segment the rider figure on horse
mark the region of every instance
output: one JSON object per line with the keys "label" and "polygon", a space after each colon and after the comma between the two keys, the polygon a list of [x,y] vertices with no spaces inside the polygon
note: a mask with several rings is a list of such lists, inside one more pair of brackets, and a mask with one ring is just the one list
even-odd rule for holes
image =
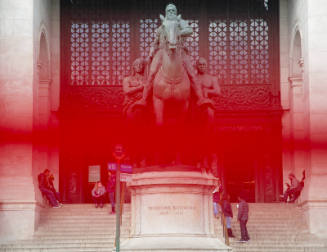
{"label": "rider figure on horse", "polygon": [[[148,79],[144,88],[143,97],[139,103],[140,104],[144,103],[145,105],[151,89],[153,85],[153,81],[160,68],[162,61],[162,49],[164,48],[166,41],[166,35],[162,24],[157,30],[155,39],[150,50],[149,57],[149,62],[151,62]],[[201,91],[201,87],[198,83],[194,69],[191,62],[191,59],[187,52],[187,48],[183,48],[183,65],[191,81],[192,87],[198,100],[197,104],[200,105],[211,102],[204,98]],[[191,35],[193,31],[189,25],[187,21],[183,20],[179,14],[177,17],[177,7],[173,4],[168,4],[165,10],[166,16],[164,17],[161,15],[163,25],[165,21],[178,21],[179,23],[180,33],[182,40],[186,37]],[[181,47],[183,41],[179,41]]]}

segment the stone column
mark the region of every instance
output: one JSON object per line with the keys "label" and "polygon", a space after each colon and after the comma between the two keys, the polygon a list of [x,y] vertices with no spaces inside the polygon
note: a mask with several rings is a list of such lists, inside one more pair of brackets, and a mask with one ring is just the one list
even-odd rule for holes
{"label": "stone column", "polygon": [[35,197],[34,184],[32,174],[32,139],[33,117],[33,0],[20,1],[16,0],[7,1],[1,0],[0,5],[0,107],[0,211],[0,239],[5,240],[23,238],[33,234],[34,230],[35,202]]}
{"label": "stone column", "polygon": [[305,76],[305,80],[308,84],[307,93],[309,103],[308,106],[309,115],[308,119],[310,124],[309,130],[311,149],[310,170],[308,174],[307,184],[310,186],[307,192],[307,201],[303,202],[306,210],[311,232],[323,236],[327,237],[327,196],[326,192],[327,176],[327,94],[327,73],[326,69],[327,51],[326,46],[327,36],[326,32],[327,16],[327,4],[323,1],[312,1],[306,0],[307,18],[307,27],[308,31],[307,36],[306,57],[304,61]]}
{"label": "stone column", "polygon": [[[300,38],[301,49],[297,55],[301,55],[300,59],[290,57],[291,67],[290,83],[292,90],[292,121],[293,125],[292,129],[292,133],[294,141],[293,148],[293,168],[298,178],[303,167],[306,171],[306,178],[304,188],[301,195],[300,202],[304,209],[311,233],[327,237],[327,196],[325,188],[327,181],[327,174],[326,170],[327,162],[327,90],[326,86],[327,74],[325,63],[327,57],[325,25],[327,21],[327,4],[323,1],[295,0],[288,0],[288,25],[290,37],[290,48],[295,44],[292,44],[297,34]],[[294,63],[300,63],[296,67],[301,69],[297,76],[294,73]]]}

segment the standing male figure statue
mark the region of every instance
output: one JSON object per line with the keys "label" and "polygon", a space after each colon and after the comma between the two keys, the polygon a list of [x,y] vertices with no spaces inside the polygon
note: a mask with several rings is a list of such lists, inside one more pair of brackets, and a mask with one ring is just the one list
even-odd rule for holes
{"label": "standing male figure statue", "polygon": [[[204,153],[203,154],[202,160],[198,165],[204,170],[208,173],[212,173],[213,171],[217,170],[217,157],[214,153],[213,147],[214,143],[212,141],[214,133],[214,122],[215,112],[213,106],[207,106],[202,108],[200,112],[201,122],[204,122],[204,128],[202,129],[202,133],[203,131],[201,149]],[[196,63],[198,83],[203,97],[212,101],[213,102],[212,98],[219,95],[221,91],[219,85],[218,78],[207,73],[207,61],[201,56]]]}
{"label": "standing male figure statue", "polygon": [[[153,86],[153,81],[161,66],[162,62],[163,55],[162,50],[166,46],[167,40],[167,36],[166,32],[164,28],[165,24],[171,21],[177,21],[179,24],[179,30],[181,41],[176,41],[175,47],[182,46],[183,41],[186,37],[191,35],[193,31],[186,20],[183,20],[179,14],[177,17],[177,7],[173,4],[167,4],[165,11],[166,16],[164,18],[161,14],[160,17],[162,22],[161,26],[157,29],[155,39],[150,50],[149,61],[151,62],[150,67],[149,74],[143,93],[143,97],[137,104],[141,105],[145,105],[148,97]],[[190,78],[192,87],[198,100],[197,104],[202,105],[208,103],[210,103],[203,97],[197,81],[194,69],[192,65],[190,57],[187,52],[188,51],[184,48],[182,54],[183,62],[183,66],[186,71],[189,78]]]}
{"label": "standing male figure statue", "polygon": [[134,103],[141,99],[142,97],[145,81],[144,71],[145,67],[145,63],[143,59],[142,58],[138,58],[133,62],[132,69],[132,73],[131,75],[124,78],[123,83],[123,90],[125,97],[124,96],[123,112],[124,116],[128,119],[135,119],[135,112],[133,108]]}
{"label": "standing male figure statue", "polygon": [[[213,96],[218,96],[221,92],[218,80],[218,78],[207,73],[207,61],[202,57],[200,57],[196,63],[197,73],[198,84],[200,85],[200,89],[204,98],[212,100]],[[207,123],[209,127],[213,123],[214,119],[214,109],[212,106],[208,106],[205,110],[206,115],[207,119]]]}

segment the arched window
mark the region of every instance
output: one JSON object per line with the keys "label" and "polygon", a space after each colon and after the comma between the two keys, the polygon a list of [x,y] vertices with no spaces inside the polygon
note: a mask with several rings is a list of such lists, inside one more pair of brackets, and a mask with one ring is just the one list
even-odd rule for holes
{"label": "arched window", "polygon": [[301,37],[299,31],[297,31],[294,38],[292,51],[291,62],[291,77],[302,77],[303,65],[302,49],[301,44]]}

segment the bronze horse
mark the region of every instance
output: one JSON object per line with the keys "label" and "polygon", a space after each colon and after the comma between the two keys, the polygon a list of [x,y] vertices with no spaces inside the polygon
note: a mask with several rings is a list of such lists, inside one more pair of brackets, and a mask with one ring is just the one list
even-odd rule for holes
{"label": "bronze horse", "polygon": [[161,65],[153,81],[153,104],[156,123],[158,125],[164,125],[164,113],[167,108],[167,104],[170,103],[174,104],[174,110],[178,110],[176,119],[181,120],[186,116],[189,106],[189,104],[191,89],[190,81],[186,71],[183,65],[183,54],[185,54],[182,43],[182,38],[180,32],[179,24],[178,20],[170,20],[162,19],[162,26],[165,36],[164,35],[165,40],[162,47],[159,51],[160,57],[157,57],[153,60],[161,60]]}

